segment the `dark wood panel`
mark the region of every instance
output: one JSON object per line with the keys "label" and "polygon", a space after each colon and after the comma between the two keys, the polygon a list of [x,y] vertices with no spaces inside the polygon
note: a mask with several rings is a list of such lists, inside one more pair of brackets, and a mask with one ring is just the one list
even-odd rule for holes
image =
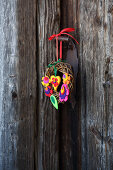
{"label": "dark wood panel", "polygon": [[35,147],[34,142],[34,130],[36,111],[36,104],[37,100],[36,91],[36,43],[36,0],[18,0],[17,5],[17,10],[18,30],[18,37],[19,61],[18,65],[19,69],[19,73],[18,77],[19,79],[18,86],[19,93],[18,97],[19,105],[18,112],[20,121],[18,128],[18,143],[17,147],[18,151],[17,153],[18,165],[18,169],[30,169],[28,170],[34,169],[35,165],[34,166],[35,161],[34,152]]}
{"label": "dark wood panel", "polygon": [[[80,169],[81,165],[80,159],[81,155],[80,146],[81,145],[80,138],[80,80],[79,71],[78,73],[78,77],[75,76],[75,82],[76,86],[73,92],[72,97],[66,104],[62,105],[60,116],[60,142],[61,140],[60,149],[60,169],[63,170],[76,170]],[[61,0],[61,19],[60,21],[61,29],[68,27],[75,28],[76,31],[69,34],[73,35],[79,42],[79,31],[78,33],[79,27],[79,1],[73,0],[67,1],[69,0]],[[71,55],[67,57],[67,61],[72,65],[75,67],[76,63],[76,52],[74,56]],[[66,59],[67,52],[68,46],[69,41],[67,44],[62,44],[64,45],[63,52],[63,59]],[[77,50],[79,51],[79,46],[76,45]],[[74,70],[77,68],[73,68]],[[72,53],[69,54],[73,54],[73,51]],[[73,105],[74,103],[74,107]]]}
{"label": "dark wood panel", "polygon": [[113,141],[112,143],[113,137],[113,118],[112,114],[113,110],[113,92],[112,94],[113,88],[113,76],[112,71],[113,73],[112,62],[112,51],[113,39],[112,37],[113,33],[112,29],[113,25],[113,21],[111,9],[113,4],[109,1],[100,1],[102,0],[94,1],[88,1],[82,0],[80,6],[80,57],[81,79],[81,88],[82,92],[81,97],[81,110],[82,144],[82,169],[89,169],[93,170],[97,169],[108,170],[113,170]]}
{"label": "dark wood panel", "polygon": [[37,158],[37,169],[42,170],[58,170],[59,168],[59,111],[56,111],[53,107],[49,99],[49,98],[46,97],[44,93],[44,89],[41,84],[41,77],[45,75],[44,74],[48,64],[53,60],[56,60],[55,50],[55,46],[54,41],[49,41],[48,39],[51,35],[59,32],[60,18],[60,5],[59,0],[38,0],[37,7],[37,32],[38,30],[37,37],[37,46],[38,50],[39,50],[37,55],[38,61],[38,70],[37,68],[38,76],[38,97],[39,103],[37,113],[37,136],[38,134],[37,141],[37,154],[36,152]]}
{"label": "dark wood panel", "polygon": [[0,169],[3,170],[21,169],[22,170],[28,169],[29,170],[34,169],[34,120],[36,109],[36,47],[36,40],[35,36],[36,32],[36,5],[35,0],[27,0],[23,1],[21,0],[15,1],[9,0],[2,0],[0,3],[0,38],[1,36],[0,45],[0,76],[1,80],[0,81]]}

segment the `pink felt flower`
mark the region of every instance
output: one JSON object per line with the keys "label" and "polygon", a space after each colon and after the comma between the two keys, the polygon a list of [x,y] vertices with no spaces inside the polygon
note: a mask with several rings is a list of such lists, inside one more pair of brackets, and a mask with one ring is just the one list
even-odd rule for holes
{"label": "pink felt flower", "polygon": [[62,103],[64,101],[65,103],[68,99],[69,91],[67,84],[63,84],[61,87],[61,89],[59,93],[59,98]]}

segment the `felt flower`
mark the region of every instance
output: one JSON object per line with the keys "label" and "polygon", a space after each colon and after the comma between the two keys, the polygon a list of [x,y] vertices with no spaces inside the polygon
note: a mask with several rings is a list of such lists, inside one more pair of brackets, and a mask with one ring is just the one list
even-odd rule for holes
{"label": "felt flower", "polygon": [[66,74],[63,74],[63,83],[65,84],[69,84],[70,82],[70,76],[68,76],[68,73],[64,73]]}
{"label": "felt flower", "polygon": [[65,103],[68,99],[69,91],[67,84],[63,84],[61,87],[61,89],[59,93],[59,99],[62,103],[64,101]]}
{"label": "felt flower", "polygon": [[49,85],[50,81],[49,77],[47,76],[43,77],[42,78],[42,85],[47,87]]}
{"label": "felt flower", "polygon": [[53,75],[52,74],[50,81],[51,79],[51,83],[55,91],[56,91],[61,81],[61,80],[60,76],[56,76],[56,77]]}
{"label": "felt flower", "polygon": [[47,86],[45,89],[45,95],[50,97],[53,93],[53,91],[50,86]]}

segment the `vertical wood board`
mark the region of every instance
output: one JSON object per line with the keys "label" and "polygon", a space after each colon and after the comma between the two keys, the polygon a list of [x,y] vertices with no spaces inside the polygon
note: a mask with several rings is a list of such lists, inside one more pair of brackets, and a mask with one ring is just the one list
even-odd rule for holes
{"label": "vertical wood board", "polygon": [[48,39],[51,35],[59,32],[60,16],[60,5],[59,0],[54,0],[48,1],[50,0],[43,0],[45,1],[38,0],[37,7],[37,31],[38,31],[37,35],[37,39],[38,43],[37,42],[38,54],[37,53],[38,61],[38,71],[37,69],[38,75],[38,98],[39,102],[37,116],[38,123],[37,124],[37,131],[38,135],[37,140],[37,161],[38,159],[37,169],[44,170],[48,169],[48,170],[52,169],[57,170],[59,169],[59,111],[56,111],[54,107],[52,105],[48,96],[47,98],[44,93],[44,87],[42,87],[41,82],[41,77],[43,77],[48,64],[53,60],[56,61],[55,46],[54,40],[50,41]]}
{"label": "vertical wood board", "polygon": [[82,143],[82,169],[94,169],[111,170],[113,167],[113,147],[112,143],[113,137],[113,118],[112,114],[113,106],[113,94],[112,96],[113,87],[112,78],[113,80],[112,71],[113,73],[112,66],[112,47],[113,43],[112,36],[112,26],[113,22],[112,13],[110,13],[108,9],[112,7],[112,3],[108,0],[104,1],[86,1],[82,0],[80,3],[80,56],[81,78],[81,121]]}
{"label": "vertical wood board", "polygon": [[0,5],[0,38],[1,36],[0,45],[0,79],[1,77],[0,86],[0,169],[6,170],[19,169],[27,169],[29,170],[34,169],[34,118],[36,107],[36,59],[35,50],[36,52],[35,25],[36,19],[35,0],[31,2],[29,1],[14,0],[14,1],[1,0]]}

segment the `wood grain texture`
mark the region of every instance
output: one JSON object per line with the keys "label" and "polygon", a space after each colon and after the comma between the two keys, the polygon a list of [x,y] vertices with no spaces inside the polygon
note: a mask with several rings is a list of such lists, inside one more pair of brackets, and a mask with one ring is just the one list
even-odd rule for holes
{"label": "wood grain texture", "polygon": [[113,115],[112,117],[113,109],[113,68],[112,63],[113,53],[112,55],[113,49],[113,19],[112,8],[113,2],[108,0],[104,1],[99,0],[97,1],[89,1],[81,0],[80,3],[80,57],[81,79],[81,120],[82,142],[82,169],[85,170],[87,169],[90,170],[100,169],[105,170],[113,170]]}
{"label": "wood grain texture", "polygon": [[[75,87],[73,98],[69,100],[66,104],[62,105],[60,117],[60,138],[61,142],[60,153],[60,166],[61,170],[76,170],[80,169],[81,164],[80,160],[81,155],[80,146],[81,145],[80,138],[80,105],[79,107],[80,99],[80,89],[79,76],[76,80],[76,76],[75,79],[75,83],[77,86],[77,92]],[[73,35],[79,42],[79,35],[77,29],[78,31],[79,15],[78,11],[79,7],[79,2],[75,0],[61,0],[61,29],[69,27],[74,28],[75,28],[76,32],[70,34]],[[64,61],[66,58],[69,63],[70,62],[71,65],[75,65],[74,62],[76,62],[76,55],[75,53],[75,58],[74,60],[74,56],[70,55],[70,60],[68,55],[67,59],[66,57],[67,53],[67,45],[63,44],[64,46],[63,53],[63,57]],[[76,104],[75,105],[73,109],[72,104],[72,103],[74,99]],[[76,90],[76,95],[75,93]]]}
{"label": "wood grain texture", "polygon": [[[28,0],[0,0],[0,79],[0,165],[0,170],[74,170],[78,169],[87,170],[113,170],[113,118],[112,114],[113,110],[113,0],[107,0],[103,1],[99,0],[95,1],[91,0]],[[79,68],[78,76],[76,80],[77,89],[75,97],[76,103],[73,109],[71,100],[64,105],[59,105],[59,111],[55,110],[46,96],[41,85],[41,77],[44,75],[46,67],[52,60],[56,60],[55,47],[54,41],[48,41],[48,37],[66,27],[74,27],[77,31],[71,34],[81,43],[78,48]],[[64,43],[63,55],[63,59],[65,59],[67,51]]]}
{"label": "wood grain texture", "polygon": [[35,6],[36,8],[35,0],[29,1],[31,0],[12,0],[0,0],[0,38],[1,36],[0,45],[0,97],[0,170],[15,170],[19,169],[23,170],[27,169],[29,170],[34,169],[34,119],[36,111],[36,49],[36,40],[35,36],[36,32],[36,13]]}
{"label": "wood grain texture", "polygon": [[44,89],[41,84],[41,77],[44,76],[47,66],[52,60],[56,60],[55,48],[54,39],[53,41],[49,41],[48,39],[51,35],[59,32],[60,18],[60,5],[59,0],[38,0],[37,5],[37,31],[38,29],[37,37],[38,55],[37,53],[38,61],[38,66],[37,70],[38,74],[38,85],[39,83],[38,90],[38,96],[39,102],[37,116],[37,122],[38,120],[37,127],[37,136],[38,134],[37,141],[37,149],[36,153],[37,157],[37,169],[42,170],[58,170],[59,168],[59,111],[56,111],[53,107],[51,103],[44,93]]}

